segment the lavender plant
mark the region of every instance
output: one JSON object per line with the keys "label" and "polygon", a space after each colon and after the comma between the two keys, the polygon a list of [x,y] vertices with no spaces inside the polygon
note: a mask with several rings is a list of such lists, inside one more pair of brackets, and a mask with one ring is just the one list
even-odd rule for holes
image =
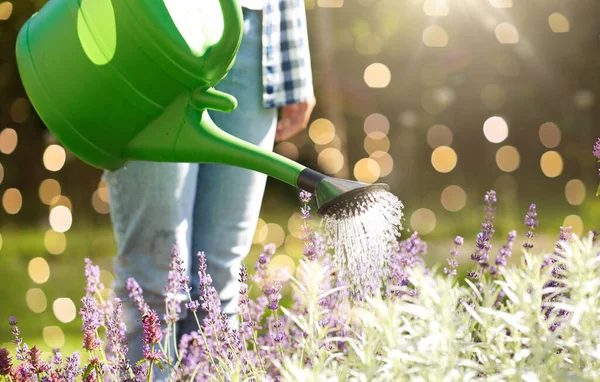
{"label": "lavender plant", "polygon": [[[598,139],[593,147],[592,153],[597,160],[598,164],[600,164],[600,138],[598,138]],[[596,196],[600,196],[600,183],[599,185],[596,194]],[[600,176],[600,168],[598,168],[598,173]]]}
{"label": "lavender plant", "polygon": [[[184,381],[305,381],[342,380],[371,381],[414,380],[457,381],[482,379],[499,380],[597,380],[600,376],[600,305],[597,300],[600,290],[600,242],[595,231],[580,239],[567,227],[562,226],[555,247],[547,253],[534,254],[530,245],[524,247],[517,265],[509,266],[507,260],[513,253],[516,231],[510,231],[491,265],[493,225],[497,195],[491,190],[485,196],[486,207],[481,231],[476,237],[476,250],[471,256],[477,266],[463,283],[456,276],[459,251],[465,240],[457,236],[442,273],[425,266],[426,245],[417,232],[395,245],[390,257],[387,282],[381,288],[359,298],[352,293],[347,275],[340,274],[317,232],[308,226],[310,194],[302,193],[304,228],[304,256],[295,275],[285,275],[269,263],[276,250],[274,245],[265,245],[251,275],[244,265],[239,271],[238,325],[233,325],[221,309],[217,293],[207,272],[205,254],[199,253],[199,300],[192,300],[187,276],[177,249],[172,252],[171,271],[166,279],[165,296],[166,315],[162,318],[145,303],[142,290],[134,279],[126,281],[130,296],[138,308],[143,327],[144,358],[133,363],[126,356],[128,347],[119,299],[103,300],[98,267],[86,259],[84,269],[87,281],[79,313],[82,319],[84,361],[77,352],[64,360],[57,350],[50,360],[43,360],[37,346],[29,348],[23,340],[15,318],[9,322],[16,350],[14,356],[6,349],[0,349],[0,381],[153,381],[157,369],[169,370],[169,380]],[[177,294],[188,294],[186,309],[197,318],[198,330],[183,336],[177,345],[174,325],[181,310]],[[293,289],[291,305],[281,306],[281,290],[287,277]],[[526,225],[532,232],[537,223],[534,205],[527,213]],[[261,295],[254,300],[249,297],[252,287],[260,287]]]}

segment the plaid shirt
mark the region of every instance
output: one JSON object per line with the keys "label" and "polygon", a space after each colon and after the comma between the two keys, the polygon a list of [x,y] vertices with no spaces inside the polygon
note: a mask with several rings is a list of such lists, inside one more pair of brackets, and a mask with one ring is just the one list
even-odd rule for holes
{"label": "plaid shirt", "polygon": [[263,102],[265,107],[272,108],[308,100],[313,96],[313,85],[304,0],[265,0],[265,5],[263,9],[263,28],[262,43],[263,55],[262,59],[263,73]]}

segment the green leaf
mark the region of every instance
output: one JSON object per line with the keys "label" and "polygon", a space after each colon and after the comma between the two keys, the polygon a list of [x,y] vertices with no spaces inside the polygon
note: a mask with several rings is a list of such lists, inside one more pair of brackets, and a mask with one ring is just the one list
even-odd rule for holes
{"label": "green leaf", "polygon": [[155,362],[161,372],[164,371],[164,367],[161,360],[156,360]]}
{"label": "green leaf", "polygon": [[599,184],[596,194],[596,196],[600,196],[600,184]]}
{"label": "green leaf", "polygon": [[85,371],[83,375],[83,379],[86,379],[89,375],[93,369],[93,367],[94,365],[90,363],[91,364],[88,364]]}
{"label": "green leaf", "polygon": [[146,358],[142,358],[144,359],[141,359],[137,362],[135,366],[137,367],[141,365],[142,364],[148,360]]}

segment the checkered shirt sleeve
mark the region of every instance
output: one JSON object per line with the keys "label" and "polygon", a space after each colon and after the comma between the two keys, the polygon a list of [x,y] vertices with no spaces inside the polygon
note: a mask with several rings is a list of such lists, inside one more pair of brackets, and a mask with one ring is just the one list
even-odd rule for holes
{"label": "checkered shirt sleeve", "polygon": [[296,103],[310,99],[314,95],[311,65],[304,0],[267,0],[263,12],[263,33],[262,37],[263,53],[263,102],[265,107],[270,108],[279,107],[287,104]]}

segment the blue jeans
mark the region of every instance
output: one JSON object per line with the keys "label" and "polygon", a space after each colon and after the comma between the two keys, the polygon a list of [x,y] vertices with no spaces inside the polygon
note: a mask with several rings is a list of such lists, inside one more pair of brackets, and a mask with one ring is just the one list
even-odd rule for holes
{"label": "blue jeans", "polygon": [[[198,296],[198,264],[196,255],[199,250],[206,253],[208,271],[221,298],[223,311],[229,314],[235,314],[239,287],[237,278],[242,261],[249,251],[258,219],[266,182],[266,175],[252,171],[225,165],[209,164],[130,162],[123,168],[113,172],[105,172],[104,177],[109,189],[112,222],[118,249],[113,265],[115,277],[114,292],[123,301],[124,319],[128,329],[130,360],[134,363],[142,357],[142,335],[139,315],[130,301],[125,285],[127,278],[134,277],[143,289],[146,302],[163,317],[164,311],[163,293],[169,269],[171,247],[177,243],[192,280],[192,297]],[[231,114],[213,112],[210,117],[225,131],[268,150],[273,148],[277,116],[277,109],[265,109],[262,103],[262,16],[261,12],[244,9],[244,36],[233,68],[217,88],[235,96],[239,102],[238,108]],[[193,314],[186,315],[182,304],[183,317],[178,330],[187,332],[198,329]]]}

